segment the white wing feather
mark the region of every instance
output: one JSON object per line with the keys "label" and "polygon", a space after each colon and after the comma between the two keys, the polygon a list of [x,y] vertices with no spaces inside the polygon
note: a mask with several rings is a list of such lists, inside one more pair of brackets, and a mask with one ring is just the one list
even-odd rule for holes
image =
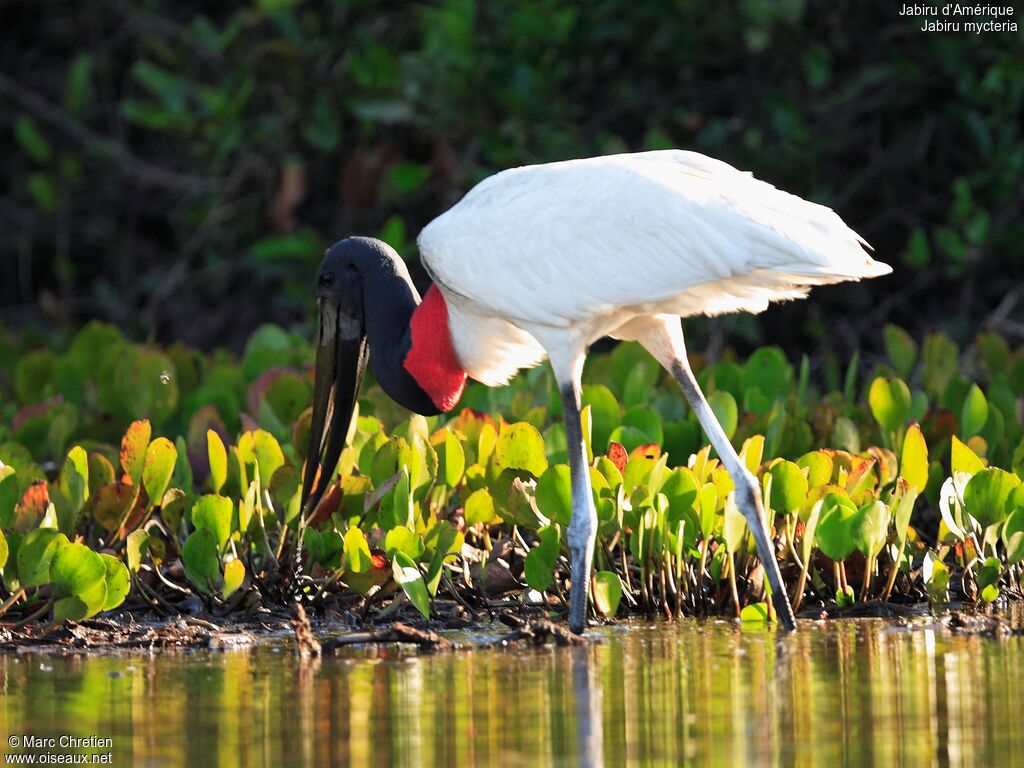
{"label": "white wing feather", "polygon": [[[712,314],[740,310],[760,313],[770,301],[802,297],[810,286],[887,274],[891,268],[868,257],[866,243],[831,210],[781,191],[722,162],[691,152],[673,150],[619,155],[523,167],[498,173],[475,186],[458,204],[425,227],[417,240],[425,265],[448,298],[457,353],[472,376],[494,384],[543,359],[542,343],[563,328],[586,337],[584,343],[614,331],[634,316],[656,314]],[[495,344],[503,344],[501,356],[494,353]]]}

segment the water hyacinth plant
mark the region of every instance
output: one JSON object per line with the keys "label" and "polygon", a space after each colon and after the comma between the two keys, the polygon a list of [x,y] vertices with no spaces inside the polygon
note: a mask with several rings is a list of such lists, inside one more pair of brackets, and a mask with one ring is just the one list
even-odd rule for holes
{"label": "water hyacinth plant", "polygon": [[[124,605],[171,613],[196,600],[222,614],[301,599],[347,611],[396,611],[408,603],[425,618],[438,614],[438,599],[473,610],[522,604],[560,612],[568,574],[565,530],[571,515],[569,468],[557,394],[547,368],[535,369],[504,390],[469,386],[460,411],[446,417],[407,416],[372,387],[361,400],[329,489],[302,531],[300,568],[294,568],[302,472],[310,424],[310,347],[274,326],[256,332],[239,361],[221,352],[208,357],[179,345],[166,350],[130,344],[108,325],[84,327],[65,351],[5,349],[14,363],[0,384],[4,402],[0,430],[0,551],[4,596],[1,612],[18,620],[78,620]],[[931,335],[921,345],[891,325],[883,332],[887,356],[862,383],[856,361],[842,379],[826,366],[824,395],[812,383],[807,359],[795,369],[777,348],[759,348],[744,362],[726,359],[699,367],[699,379],[722,426],[759,482],[785,580],[797,609],[872,600],[990,602],[1020,596],[1020,563],[1024,556],[1024,353],[985,333],[964,355],[945,335]],[[660,369],[636,346],[624,344],[588,363],[582,418],[600,527],[593,579],[594,610],[602,616],[726,614],[757,622],[771,619],[771,601],[745,520],[736,508],[731,481],[674,387],[662,386]]]}

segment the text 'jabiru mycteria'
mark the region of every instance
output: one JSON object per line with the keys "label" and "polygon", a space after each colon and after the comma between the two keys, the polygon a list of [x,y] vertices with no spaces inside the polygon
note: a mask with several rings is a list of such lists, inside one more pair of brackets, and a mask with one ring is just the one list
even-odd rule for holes
{"label": "text 'jabiru mycteria'", "polygon": [[866,243],[831,210],[779,190],[720,161],[687,151],[654,151],[551,163],[506,170],[478,183],[458,204],[428,224],[417,239],[422,261],[435,283],[421,300],[399,255],[384,242],[354,236],[328,249],[316,280],[320,313],[311,442],[303,488],[304,514],[315,509],[338,462],[367,361],[383,390],[399,404],[424,416],[449,411],[457,404],[468,376],[488,385],[503,385],[517,372],[549,358],[562,398],[572,481],[572,515],[567,537],[571,558],[570,629],[584,630],[597,521],[580,418],[581,375],[588,346],[603,336],[639,341],[674,377],[735,484],[735,501],[753,533],[782,627],[795,629],[795,619],[775,556],[758,483],[740,460],[702,393],[688,363],[680,318],[737,311],[762,312],[771,301],[803,298],[811,286],[885,275],[892,269],[868,256]]}

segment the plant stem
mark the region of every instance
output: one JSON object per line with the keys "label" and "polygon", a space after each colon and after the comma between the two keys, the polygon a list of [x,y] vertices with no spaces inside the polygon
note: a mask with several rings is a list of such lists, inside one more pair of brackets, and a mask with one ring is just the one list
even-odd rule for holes
{"label": "plant stem", "polygon": [[896,557],[892,563],[885,588],[881,596],[881,600],[888,600],[892,591],[902,557],[905,544],[905,540],[899,546]]}
{"label": "plant stem", "polygon": [[731,552],[727,561],[729,572],[729,576],[730,586],[736,615],[737,619],[741,616],[741,612],[735,575],[735,567],[734,556]]}
{"label": "plant stem", "polygon": [[25,594],[25,589],[21,588],[12,594],[0,607],[0,617],[6,614],[10,607]]}
{"label": "plant stem", "polygon": [[874,568],[874,557],[870,557],[866,559],[861,596],[861,602],[867,602],[872,576],[872,572]]}
{"label": "plant stem", "polygon": [[794,613],[798,610],[803,599],[809,568],[810,557],[807,560],[802,562],[802,567],[797,586],[796,596],[793,605],[793,609]]}
{"label": "plant stem", "polygon": [[49,598],[38,610],[14,624],[12,628],[20,628],[48,613],[52,606],[53,600]]}

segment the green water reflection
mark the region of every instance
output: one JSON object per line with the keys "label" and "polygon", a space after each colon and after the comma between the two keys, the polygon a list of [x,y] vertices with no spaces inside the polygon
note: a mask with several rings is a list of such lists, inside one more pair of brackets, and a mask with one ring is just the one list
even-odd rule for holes
{"label": "green water reflection", "polygon": [[608,630],[601,643],[584,649],[488,650],[435,656],[360,650],[300,668],[287,648],[106,658],[0,657],[0,753],[41,752],[9,747],[8,736],[94,736],[112,738],[113,765],[549,765],[586,763],[616,765],[1015,765],[1024,762],[1021,704],[1024,692],[1024,640],[950,636],[921,628],[909,630],[877,622],[805,623],[796,636],[745,632],[728,623],[694,623]]}

